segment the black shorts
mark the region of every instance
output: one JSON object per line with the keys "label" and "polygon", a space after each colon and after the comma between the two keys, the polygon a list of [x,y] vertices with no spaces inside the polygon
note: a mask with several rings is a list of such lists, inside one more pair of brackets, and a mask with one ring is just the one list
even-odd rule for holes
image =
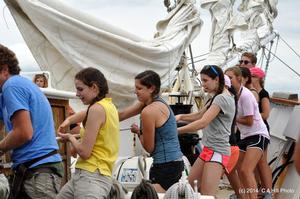
{"label": "black shorts", "polygon": [[269,143],[269,139],[261,135],[253,135],[240,140],[238,143],[238,145],[240,149],[240,151],[246,152],[247,148],[258,148],[262,150],[262,151],[266,150]]}
{"label": "black shorts", "polygon": [[174,184],[178,182],[182,175],[182,171],[184,170],[184,165],[183,161],[173,161],[171,162],[164,163],[158,164],[153,164],[150,169],[150,179],[152,184],[160,184],[161,187],[166,190]]}

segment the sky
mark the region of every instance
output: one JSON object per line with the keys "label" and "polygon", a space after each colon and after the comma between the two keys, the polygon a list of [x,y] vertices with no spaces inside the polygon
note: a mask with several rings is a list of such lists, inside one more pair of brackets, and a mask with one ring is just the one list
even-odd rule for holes
{"label": "sky", "polygon": [[[154,36],[156,23],[167,15],[167,11],[163,4],[163,0],[87,0],[83,1],[75,0],[64,0],[64,2],[82,11],[90,14],[108,23],[144,38],[150,38]],[[6,45],[16,53],[21,65],[22,71],[35,71],[40,70],[38,66],[25,43],[8,9],[5,5],[4,1],[0,1],[0,43]],[[279,13],[273,24],[274,28],[279,34],[299,55],[300,53],[300,29],[299,25],[300,14],[299,10],[300,6],[300,0],[279,0],[277,7]],[[300,94],[300,77],[295,74],[275,58],[272,58],[269,67],[265,84],[266,89],[271,93],[275,91],[286,92],[291,92]],[[192,44],[193,53],[194,57],[208,52],[208,44],[211,25],[209,12],[200,8],[200,1],[198,0],[197,5],[200,10],[201,18],[204,22],[201,32]],[[276,40],[273,45],[277,46],[276,55],[296,71],[300,74],[300,57],[290,50],[282,40],[279,40],[278,45]]]}

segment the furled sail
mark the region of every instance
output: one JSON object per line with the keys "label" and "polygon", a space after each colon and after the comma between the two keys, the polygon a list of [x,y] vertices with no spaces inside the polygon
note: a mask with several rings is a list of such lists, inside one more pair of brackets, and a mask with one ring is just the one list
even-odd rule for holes
{"label": "furled sail", "polygon": [[[230,61],[235,59],[232,63],[237,63],[236,58],[243,52],[247,51],[255,53],[259,50],[261,45],[264,45],[274,38],[273,26],[272,24],[274,19],[277,15],[277,0],[242,0],[240,6],[235,6],[236,0],[202,0],[201,7],[210,11],[212,24],[212,29],[210,41],[210,52],[206,60],[205,59],[206,64],[212,64],[224,66],[225,65],[230,66]],[[239,32],[242,39],[237,39],[233,33]],[[238,10],[234,9],[238,7]]]}
{"label": "furled sail", "polygon": [[198,9],[195,6],[194,0],[183,0],[169,13],[167,17],[157,23],[157,33],[154,39],[144,40],[135,35],[122,30],[78,11],[66,5],[61,0],[5,0],[5,1],[13,16],[27,44],[41,69],[50,71],[52,78],[52,87],[59,89],[71,91],[74,90],[73,81],[74,75],[81,69],[87,67],[95,67],[101,70],[108,79],[110,88],[110,92],[119,106],[127,104],[134,99],[133,90],[133,79],[136,74],[146,69],[150,69],[154,70],[160,74],[163,82],[167,82],[171,73],[173,72],[180,60],[180,58],[186,48],[199,33],[202,23]]}

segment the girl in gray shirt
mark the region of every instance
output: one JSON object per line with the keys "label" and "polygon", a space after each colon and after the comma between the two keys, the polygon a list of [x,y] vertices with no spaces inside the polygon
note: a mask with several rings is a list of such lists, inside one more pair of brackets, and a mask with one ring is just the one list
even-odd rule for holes
{"label": "girl in gray shirt", "polygon": [[211,195],[215,196],[217,192],[219,182],[223,173],[227,166],[230,155],[230,149],[229,138],[231,131],[231,126],[233,122],[235,111],[235,104],[234,97],[224,86],[224,75],[222,69],[214,65],[208,65],[203,67],[200,73],[201,77],[202,85],[205,91],[213,95],[213,97],[204,107],[204,108],[197,113],[176,115],[176,120],[191,121],[188,125],[178,128],[179,133],[183,133],[194,132],[198,130],[203,129],[202,143],[204,147],[198,158],[192,167],[188,179],[189,183],[194,187],[194,181],[198,179],[198,188],[203,195]]}

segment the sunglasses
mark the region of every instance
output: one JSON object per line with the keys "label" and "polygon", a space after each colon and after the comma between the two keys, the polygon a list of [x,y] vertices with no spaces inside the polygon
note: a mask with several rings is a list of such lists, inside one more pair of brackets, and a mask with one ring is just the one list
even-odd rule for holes
{"label": "sunglasses", "polygon": [[244,63],[246,65],[250,63],[250,61],[246,60],[239,60],[239,63],[242,64]]}

